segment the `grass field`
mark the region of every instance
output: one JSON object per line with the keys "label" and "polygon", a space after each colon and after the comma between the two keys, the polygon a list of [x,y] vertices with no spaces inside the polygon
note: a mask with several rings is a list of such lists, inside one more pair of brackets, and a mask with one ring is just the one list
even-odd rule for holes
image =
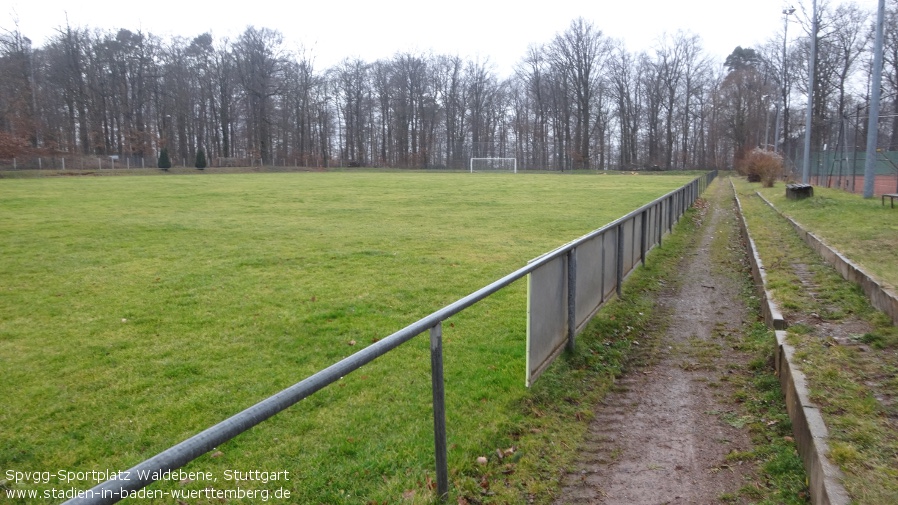
{"label": "grass field", "polygon": [[894,250],[898,237],[898,209],[883,205],[880,198],[865,199],[860,196],[836,189],[816,187],[814,197],[801,200],[790,200],[785,198],[785,191],[782,185],[772,188],[760,188],[760,184],[753,184],[754,189],[758,190],[782,212],[796,220],[813,233],[874,275],[893,286],[898,286],[898,263]]}
{"label": "grass field", "polygon": [[[123,470],[225,418],[523,265],[527,260],[598,227],[692,179],[692,175],[661,176],[313,173],[5,180],[0,182],[0,359],[5,384],[0,425],[0,488],[44,491],[97,484],[91,477],[61,484],[58,477],[16,483],[7,472]],[[211,472],[219,489],[290,490],[289,503],[349,503],[427,501],[432,493],[433,464],[428,341],[420,337],[184,468],[188,471]],[[559,384],[524,389],[525,285],[520,282],[444,323],[450,478],[453,488],[464,490],[477,456],[512,446],[524,404]],[[289,472],[289,482],[224,481],[227,470]],[[205,489],[208,481],[156,483],[151,489]]]}

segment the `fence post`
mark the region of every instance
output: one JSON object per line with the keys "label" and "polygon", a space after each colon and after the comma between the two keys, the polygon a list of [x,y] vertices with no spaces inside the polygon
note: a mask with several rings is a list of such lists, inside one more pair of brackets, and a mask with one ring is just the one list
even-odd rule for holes
{"label": "fence post", "polygon": [[617,227],[617,279],[616,293],[619,298],[622,294],[622,286],[624,273],[623,262],[624,249],[623,232],[623,225],[619,224]]}
{"label": "fence post", "polygon": [[568,350],[573,351],[575,347],[576,321],[576,248],[572,248],[567,254],[568,264],[567,272],[568,278],[568,339],[567,346]]}
{"label": "fence post", "polygon": [[672,232],[673,225],[674,221],[674,216],[675,210],[674,212],[675,195],[671,195],[668,199],[667,231]]}
{"label": "fence post", "polygon": [[682,197],[682,190],[677,190],[674,195],[674,205],[675,209],[674,218],[672,222],[671,231],[676,225],[679,221],[681,213]]}
{"label": "fence post", "polygon": [[681,189],[681,207],[679,212],[680,218],[684,217],[686,209],[688,208],[688,187]]}
{"label": "fence post", "polygon": [[641,213],[641,216],[640,258],[642,265],[645,266],[646,254],[647,238],[648,208]]}
{"label": "fence post", "polygon": [[434,425],[435,453],[437,489],[440,502],[445,502],[448,497],[448,473],[446,427],[445,398],[442,347],[442,323],[440,322],[430,329],[433,407]]}

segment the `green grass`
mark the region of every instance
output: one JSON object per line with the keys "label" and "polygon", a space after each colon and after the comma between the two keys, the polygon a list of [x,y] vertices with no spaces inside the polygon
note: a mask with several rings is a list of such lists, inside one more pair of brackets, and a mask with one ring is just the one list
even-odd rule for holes
{"label": "green grass", "polygon": [[891,208],[888,204],[884,206],[879,198],[865,199],[861,196],[837,189],[816,187],[814,197],[801,200],[790,200],[785,197],[785,191],[782,185],[771,188],[760,188],[760,184],[752,184],[782,212],[793,219],[851,260],[890,285],[898,287],[898,258],[894,249],[898,240],[898,209]]}
{"label": "green grass", "polygon": [[[873,309],[859,288],[843,279],[802,242],[787,223],[754,194],[755,188],[741,180],[735,182],[751,231],[767,274],[773,297],[784,310],[787,320],[795,321],[812,315],[833,325],[851,319],[869,323],[874,331],[859,337],[858,341],[871,344],[869,350],[856,345],[839,345],[823,330],[807,324],[790,325],[787,338],[796,349],[796,362],[807,376],[812,400],[819,406],[830,433],[830,457],[847,474],[844,483],[855,504],[898,503],[898,433],[894,421],[898,413],[894,399],[898,384],[895,378],[898,366],[894,351],[898,345],[898,331],[884,314]],[[809,296],[809,290],[803,287],[795,265],[804,265],[816,296]]]}
{"label": "green grass", "polygon": [[806,475],[792,436],[792,425],[785,408],[783,396],[778,379],[771,371],[776,337],[761,322],[746,326],[739,336],[723,336],[733,349],[746,353],[752,358],[747,365],[728,370],[721,375],[720,381],[731,384],[737,390],[732,399],[737,411],[724,414],[721,418],[734,427],[747,429],[753,445],[748,451],[731,453],[726,460],[734,464],[752,463],[756,466],[758,478],[740,488],[739,493],[752,503],[767,504],[801,504],[809,502]]}
{"label": "green grass", "polygon": [[[733,426],[740,425],[747,428],[752,444],[746,452],[731,452],[726,459],[733,464],[752,463],[755,468],[756,479],[747,483],[736,493],[749,503],[766,504],[803,504],[809,501],[805,472],[792,437],[792,428],[778,379],[772,372],[776,338],[761,322],[746,322],[738,332],[729,332],[723,324],[718,325],[712,343],[742,355],[742,359],[728,370],[720,370],[719,382],[730,384],[734,391],[730,398],[732,411],[722,414],[721,418]],[[741,237],[734,216],[727,218],[726,223],[714,237],[711,244],[712,265],[717,273],[728,277],[740,287],[742,300],[753,314],[759,314],[760,310],[745,249],[741,245]],[[729,180],[720,179],[714,183],[729,186]],[[726,203],[720,207],[725,208],[730,204]],[[728,187],[725,193],[731,195]]]}
{"label": "green grass", "polygon": [[[4,408],[0,410],[0,469],[17,471],[124,469],[188,437],[523,265],[527,260],[610,221],[686,182],[692,177],[426,174],[319,173],[0,180],[0,368],[4,373]],[[242,482],[243,489],[290,489],[293,503],[347,503],[427,501],[432,497],[433,464],[428,341],[420,337],[185,467],[190,471],[208,471],[221,478],[225,469],[291,471],[285,483]],[[524,390],[525,285],[520,282],[443,323],[452,493],[465,494],[471,489],[477,456],[517,444],[518,468],[504,476],[512,493],[548,496],[547,465],[536,457],[590,410],[563,399],[575,397],[569,378],[590,382],[582,367],[564,370],[585,357],[563,360],[532,390]],[[608,374],[627,345],[614,343],[593,365]],[[540,412],[563,417],[546,428],[521,428]],[[0,483],[0,487],[44,490],[63,487],[52,480],[49,484]],[[154,489],[203,489],[207,483],[158,483]],[[85,489],[96,482],[80,480],[69,485]],[[218,482],[219,488],[235,488],[238,484]]]}

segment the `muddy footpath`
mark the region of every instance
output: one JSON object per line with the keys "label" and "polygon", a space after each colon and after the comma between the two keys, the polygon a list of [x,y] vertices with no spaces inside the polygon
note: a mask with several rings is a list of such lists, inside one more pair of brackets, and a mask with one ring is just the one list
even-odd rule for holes
{"label": "muddy footpath", "polygon": [[736,215],[730,186],[717,180],[705,194],[698,217],[701,222],[696,242],[684,257],[671,288],[663,290],[656,303],[660,310],[663,329],[645,353],[650,357],[627,371],[618,381],[614,390],[598,406],[575,465],[564,477],[556,505],[571,504],[638,505],[722,503],[722,497],[736,497],[739,489],[754,478],[752,466],[730,462],[726,455],[749,450],[751,446],[748,430],[738,423],[728,422],[726,414],[733,411],[733,386],[720,377],[751,358],[732,350],[726,340],[740,334],[747,322],[757,320],[744,299],[739,278],[715,262],[711,244],[717,234],[735,235]]}

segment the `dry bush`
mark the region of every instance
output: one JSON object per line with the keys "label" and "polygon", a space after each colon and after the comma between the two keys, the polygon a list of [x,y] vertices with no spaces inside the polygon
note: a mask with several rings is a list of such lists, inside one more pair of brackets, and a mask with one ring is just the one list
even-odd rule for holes
{"label": "dry bush", "polygon": [[757,148],[748,153],[748,155],[743,159],[738,168],[740,173],[747,176],[751,179],[758,178],[764,187],[773,187],[775,182],[783,175],[783,159],[778,153]]}
{"label": "dry bush", "polygon": [[5,132],[0,131],[0,159],[9,159],[26,154],[29,150],[29,146],[27,140],[17,137]]}

